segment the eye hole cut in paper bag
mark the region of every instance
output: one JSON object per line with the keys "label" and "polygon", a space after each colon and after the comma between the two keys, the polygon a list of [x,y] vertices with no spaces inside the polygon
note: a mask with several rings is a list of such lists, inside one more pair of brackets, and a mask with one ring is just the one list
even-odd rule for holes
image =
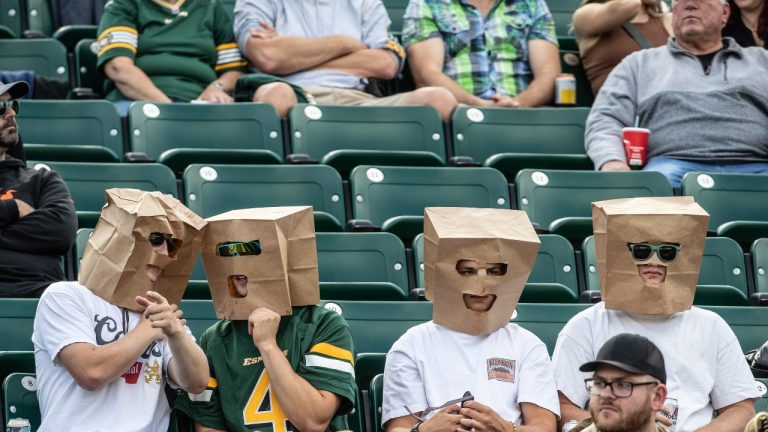
{"label": "eye hole cut in paper bag", "polygon": [[[178,305],[186,288],[197,254],[200,249],[206,222],[170,195],[133,189],[106,189],[107,203],[103,208],[98,222],[89,240],[81,262],[78,281],[98,296],[115,305],[139,312],[144,309],[135,302],[136,295],[144,296],[148,290],[156,291],[166,298],[169,303]],[[177,246],[165,256],[154,251],[148,240],[150,233],[169,234]],[[154,284],[147,275],[148,264],[159,267],[162,271]]]}
{"label": "eye hole cut in paper bag", "polygon": [[[425,209],[424,244],[425,290],[426,298],[434,302],[432,321],[450,329],[472,335],[487,335],[508,324],[532,269],[540,245],[540,241],[525,212],[501,209],[432,207]],[[457,270],[457,263],[461,260],[476,261],[479,269],[497,265],[504,269],[501,274],[495,276],[482,272],[472,275],[461,275]],[[496,299],[489,310],[482,312],[469,309],[465,303],[464,295],[495,295]]]}
{"label": "eye hole cut in paper bag", "polygon": [[[607,309],[636,313],[666,315],[687,310],[692,306],[701,264],[709,216],[690,196],[678,197],[649,197],[608,200],[593,203],[592,212],[596,251],[602,294]],[[650,259],[643,261],[635,261],[629,248],[628,243],[679,244],[680,248],[672,261],[662,262],[657,252],[653,252]],[[666,267],[666,277],[661,281],[644,281],[640,274],[640,265],[653,265]]]}
{"label": "eye hole cut in paper bag", "polygon": [[[234,210],[208,218],[208,226],[203,243],[203,260],[216,313],[218,319],[247,320],[253,310],[262,307],[268,308],[283,316],[291,315],[293,306],[314,305],[320,303],[316,242],[312,207],[305,206],[258,208]],[[238,275],[247,276],[247,291],[239,294],[233,278]]]}

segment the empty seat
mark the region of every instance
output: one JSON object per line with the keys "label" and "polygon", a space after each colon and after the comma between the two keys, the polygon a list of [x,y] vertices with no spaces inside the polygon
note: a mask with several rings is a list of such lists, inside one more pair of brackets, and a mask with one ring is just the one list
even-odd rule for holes
{"label": "empty seat", "polygon": [[375,432],[381,432],[382,430],[381,424],[382,418],[383,390],[384,378],[384,374],[380,373],[371,380],[370,386],[369,397],[372,416],[372,427]]}
{"label": "empty seat", "polygon": [[615,172],[575,171],[541,170],[526,169],[519,172],[516,178],[518,208],[527,212],[531,221],[544,230],[562,235],[577,244],[592,232],[591,202],[619,198],[663,196],[672,196],[672,187],[662,173],[646,171]]}
{"label": "empty seat", "polygon": [[41,416],[39,403],[37,397],[37,380],[34,373],[12,373],[5,378],[2,385],[3,401],[3,413],[6,424],[9,419],[20,418],[28,420],[31,426],[32,430],[38,430],[41,423]]}
{"label": "empty seat", "polygon": [[543,108],[529,109],[479,108],[462,106],[455,109],[452,118],[452,130],[455,155],[471,157],[475,162],[498,169],[510,179],[514,179],[518,171],[524,168],[577,169],[592,169],[592,164],[585,151],[584,144],[584,123],[589,112],[588,108]]}
{"label": "empty seat", "polygon": [[23,113],[16,118],[24,141],[24,147],[28,159],[33,160],[87,162],[118,162],[122,159],[123,147],[123,136],[120,116],[112,103],[104,100],[77,100],[49,101],[24,100],[19,108]]}
{"label": "empty seat", "polygon": [[358,391],[358,400],[355,412],[348,415],[350,430],[356,431],[371,430],[364,427],[368,422],[372,422],[372,409],[369,396],[371,381],[375,376],[384,372],[386,353],[360,353],[356,355],[355,364],[355,375]]}
{"label": "empty seat", "polygon": [[709,231],[715,232],[719,236],[731,237],[747,248],[756,239],[762,237],[768,237],[768,176],[759,174],[734,174],[688,172],[682,179],[682,191],[684,195],[690,195],[710,214]]}
{"label": "empty seat", "polygon": [[414,167],[360,166],[353,170],[350,176],[352,210],[353,218],[367,220],[384,231],[392,232],[408,243],[419,233],[423,231],[423,216],[425,207],[456,207],[509,208],[509,194],[508,185],[502,174],[491,168]]}
{"label": "empty seat", "polygon": [[97,94],[102,94],[104,86],[104,79],[97,67],[97,56],[100,46],[95,39],[84,39],[77,42],[74,52],[74,63],[76,70],[75,76],[76,78],[76,87],[81,88],[89,88]]}
{"label": "empty seat", "polygon": [[177,175],[181,174],[186,166],[194,163],[225,164],[229,163],[242,164],[281,163],[284,152],[280,119],[271,105],[250,103],[224,104],[203,104],[135,102],[131,105],[128,118],[131,144],[131,151],[145,154],[151,159],[171,167]]}
{"label": "empty seat", "polygon": [[97,37],[98,26],[94,25],[67,25],[59,28],[55,31],[51,37],[62,43],[65,47],[68,53],[74,53],[76,45],[83,39],[96,39]]}
{"label": "empty seat", "polygon": [[[576,303],[579,298],[579,291],[574,252],[573,248],[568,240],[558,235],[547,234],[539,236],[541,243],[536,260],[519,302],[530,303]],[[413,241],[413,252],[417,284],[420,288],[424,286],[423,244],[424,240],[423,234],[419,234]]]}
{"label": "empty seat", "polygon": [[52,10],[50,3],[50,0],[25,0],[21,3],[26,5],[27,25],[27,30],[31,36],[44,37],[50,37],[54,32],[54,28]]}
{"label": "empty seat", "polygon": [[0,43],[0,63],[4,70],[31,70],[42,76],[69,81],[68,63],[66,49],[60,42],[54,39],[2,39]]}
{"label": "empty seat", "polygon": [[4,0],[0,2],[0,25],[6,27],[11,33],[11,37],[16,38],[21,37],[22,32],[21,29],[21,10],[19,0]]}
{"label": "empty seat", "polygon": [[752,244],[750,253],[753,267],[755,292],[753,296],[757,304],[768,304],[768,238],[762,238],[757,240]]}
{"label": "empty seat", "polygon": [[207,217],[235,209],[259,207],[308,205],[313,207],[315,214],[315,227],[317,231],[341,231],[345,219],[342,181],[338,173],[330,167],[322,165],[207,165],[193,164],[186,168],[183,176],[188,207],[203,217]]}
{"label": "empty seat", "polygon": [[443,131],[443,123],[434,109],[426,106],[371,107],[326,105],[321,106],[298,104],[289,113],[291,133],[292,153],[297,154],[307,154],[309,158],[334,167],[345,174],[358,165],[371,164],[394,165],[445,165],[445,139]]}
{"label": "empty seat", "polygon": [[[744,306],[749,304],[746,271],[743,253],[739,245],[731,239],[722,237],[712,237],[706,239],[694,302],[697,305]],[[594,236],[585,239],[582,248],[585,266],[586,290],[591,291],[591,298],[598,298],[597,293],[600,288],[600,280],[594,241]]]}
{"label": "empty seat", "polygon": [[756,378],[755,383],[759,393],[761,397],[755,401],[755,411],[757,412],[768,411],[768,378]]}
{"label": "empty seat", "polygon": [[51,169],[59,173],[68,186],[77,212],[79,228],[93,228],[98,220],[102,208],[106,202],[105,190],[111,188],[133,188],[148,191],[156,191],[177,196],[177,185],[173,174],[168,167],[160,164],[85,163],[65,162],[29,162],[28,164],[38,169]]}
{"label": "empty seat", "polygon": [[376,232],[372,233],[317,233],[317,248],[321,298],[343,300],[407,300],[409,291],[405,249],[400,239],[389,233]]}

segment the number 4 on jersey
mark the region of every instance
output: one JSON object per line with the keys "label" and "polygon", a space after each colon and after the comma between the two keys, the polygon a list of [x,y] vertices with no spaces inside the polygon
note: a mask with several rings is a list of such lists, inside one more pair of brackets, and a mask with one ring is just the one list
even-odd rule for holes
{"label": "number 4 on jersey", "polygon": [[262,426],[271,425],[273,432],[291,432],[290,424],[276,397],[275,398],[270,390],[270,380],[265,370],[261,375],[247,403],[243,412],[244,424],[247,426]]}

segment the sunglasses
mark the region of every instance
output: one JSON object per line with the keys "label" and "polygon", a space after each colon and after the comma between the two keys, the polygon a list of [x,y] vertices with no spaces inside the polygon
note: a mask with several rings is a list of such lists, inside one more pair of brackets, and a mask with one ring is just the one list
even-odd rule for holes
{"label": "sunglasses", "polygon": [[242,242],[229,242],[219,243],[216,250],[217,256],[225,257],[244,256],[253,256],[260,255],[262,251],[259,239],[254,241]]}
{"label": "sunglasses", "polygon": [[474,400],[474,398],[470,391],[466,391],[462,397],[457,399],[451,400],[447,402],[440,406],[434,407],[428,407],[418,413],[421,415],[418,415],[410,410],[407,406],[403,406],[408,412],[411,416],[415,418],[422,423],[428,421],[425,417],[428,413],[434,411],[442,409],[449,406],[458,404],[462,407],[465,402],[469,401]]}
{"label": "sunglasses", "polygon": [[4,116],[9,108],[13,109],[16,114],[20,113],[19,106],[19,101],[17,100],[10,100],[6,101],[0,101],[0,116]]}
{"label": "sunglasses", "polygon": [[170,234],[166,234],[154,232],[148,236],[148,240],[152,246],[158,247],[165,243],[167,248],[168,252],[171,253],[175,250],[178,245],[179,241],[177,239],[173,239]]}
{"label": "sunglasses", "polygon": [[645,261],[651,258],[653,253],[655,252],[661,261],[666,262],[674,261],[681,247],[679,244],[659,244],[637,243],[627,243],[628,247],[631,252],[634,259],[638,261]]}

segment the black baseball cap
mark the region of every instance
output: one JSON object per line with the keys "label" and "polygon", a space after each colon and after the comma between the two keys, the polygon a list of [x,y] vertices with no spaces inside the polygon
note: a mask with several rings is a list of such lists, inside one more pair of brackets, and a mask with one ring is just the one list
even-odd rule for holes
{"label": "black baseball cap", "polygon": [[600,348],[596,360],[582,365],[579,371],[586,372],[594,372],[600,364],[610,365],[631,373],[653,376],[666,384],[666,375],[664,359],[662,354],[658,347],[645,337],[636,334],[622,333],[611,338]]}
{"label": "black baseball cap", "polygon": [[11,82],[13,83],[3,84],[0,83],[0,95],[7,93],[9,93],[12,99],[16,99],[20,98],[24,96],[28,93],[29,89],[29,84],[24,81]]}

